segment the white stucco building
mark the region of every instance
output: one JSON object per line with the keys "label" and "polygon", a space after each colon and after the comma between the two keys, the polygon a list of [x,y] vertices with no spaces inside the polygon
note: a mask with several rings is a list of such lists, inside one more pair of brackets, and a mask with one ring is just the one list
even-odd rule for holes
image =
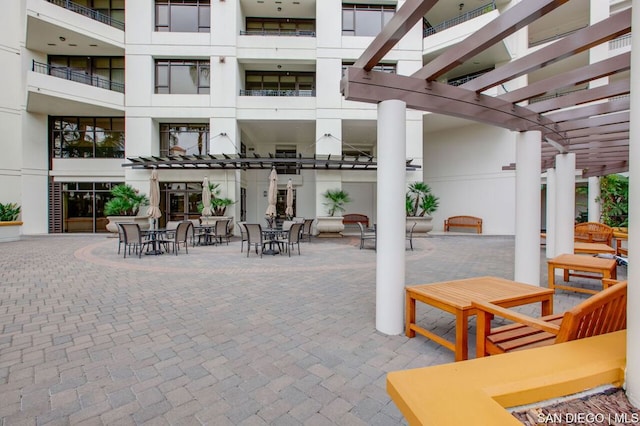
{"label": "white stucco building", "polygon": [[[377,106],[344,100],[339,88],[343,68],[353,63],[404,1],[278,0],[75,0],[7,0],[0,16],[0,58],[2,62],[0,125],[4,137],[0,141],[0,202],[16,202],[22,206],[23,234],[70,232],[104,232],[103,206],[112,185],[125,182],[147,193],[150,170],[123,166],[130,158],[167,159],[169,155],[240,155],[247,158],[270,157],[377,156]],[[406,182],[425,180],[441,200],[434,218],[434,228],[441,231],[445,217],[461,214],[483,217],[485,234],[515,234],[515,171],[508,166],[516,162],[516,133],[501,128],[425,112],[408,110],[406,122],[406,157],[421,168],[406,172]],[[199,216],[197,208],[204,176],[220,185],[221,195],[237,201],[228,213],[238,220],[262,222],[267,201],[269,167],[218,168],[179,166],[160,168],[162,222]],[[518,1],[440,1],[380,63],[380,69],[407,76],[422,67],[423,63],[491,21]],[[540,19],[443,78],[453,84],[501,66],[550,41],[596,22],[630,5],[630,1],[574,0]],[[279,167],[281,190],[291,178],[295,188],[295,216],[314,217],[326,214],[321,194],[327,189],[344,188],[353,198],[346,211],[377,217],[376,170],[351,170],[346,165],[341,169]],[[556,66],[576,68],[608,55],[609,51],[600,47]],[[526,84],[525,78],[502,86],[504,91]],[[529,80],[546,77],[551,70],[529,75]],[[630,49],[623,39],[609,49]]]}

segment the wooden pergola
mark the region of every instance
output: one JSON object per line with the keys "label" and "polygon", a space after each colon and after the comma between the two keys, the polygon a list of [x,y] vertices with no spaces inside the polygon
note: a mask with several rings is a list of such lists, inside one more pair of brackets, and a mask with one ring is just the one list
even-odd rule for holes
{"label": "wooden pergola", "polygon": [[[631,32],[631,9],[624,10],[602,21],[579,30],[544,47],[484,74],[459,86],[438,82],[439,78],[510,35],[560,6],[569,0],[549,0],[521,1],[459,43],[449,48],[409,77],[372,70],[410,29],[436,4],[438,0],[407,0],[381,32],[348,71],[342,81],[344,99],[372,103],[393,99],[405,101],[407,108],[463,118],[519,132],[538,130],[543,134],[541,171],[554,167],[556,154],[570,152],[576,154],[576,169],[582,169],[584,178],[628,171],[629,155],[629,134],[630,52],[625,52],[577,69],[571,69],[506,93],[490,96],[486,91]],[[588,86],[583,90],[570,90],[613,75],[608,84]],[[559,93],[563,96],[542,97]],[[516,166],[505,165],[506,170]]]}

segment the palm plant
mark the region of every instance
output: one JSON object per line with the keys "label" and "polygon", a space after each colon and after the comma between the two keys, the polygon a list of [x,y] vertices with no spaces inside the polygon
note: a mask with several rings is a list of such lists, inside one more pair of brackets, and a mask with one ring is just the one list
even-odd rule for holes
{"label": "palm plant", "polygon": [[436,211],[439,206],[439,198],[432,194],[430,186],[423,182],[415,182],[410,184],[407,193],[406,192],[405,206],[407,216],[418,217],[430,215]]}
{"label": "palm plant", "polygon": [[335,189],[331,190],[327,190],[323,195],[326,200],[324,204],[327,208],[329,216],[334,216],[337,212],[341,213],[345,211],[345,205],[351,201],[349,194],[345,191],[341,189]]}
{"label": "palm plant", "polygon": [[16,221],[19,215],[21,209],[20,206],[15,203],[8,203],[6,204],[0,203],[0,221],[10,221],[8,222]]}
{"label": "palm plant", "polygon": [[[219,196],[221,192],[219,183],[209,183],[209,189],[211,193],[211,206],[214,216],[224,216],[226,212],[226,208],[236,202],[228,198],[223,198]],[[202,212],[204,206],[201,200],[197,206],[199,212]]]}
{"label": "palm plant", "polygon": [[112,198],[105,203],[104,210],[105,215],[110,216],[131,216],[136,214],[142,204],[148,204],[148,199],[145,194],[142,194],[131,186],[127,184],[121,184],[114,186],[111,190]]}

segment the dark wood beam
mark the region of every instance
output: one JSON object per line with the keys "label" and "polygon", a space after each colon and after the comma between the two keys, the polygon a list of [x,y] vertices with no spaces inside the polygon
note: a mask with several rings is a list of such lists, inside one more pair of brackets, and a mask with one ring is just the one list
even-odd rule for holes
{"label": "dark wood beam", "polygon": [[623,71],[629,70],[631,54],[628,52],[601,61],[541,80],[529,84],[524,87],[509,92],[499,96],[498,97],[506,101],[516,103],[523,101],[561,89],[582,84]]}
{"label": "dark wood beam", "polygon": [[444,74],[462,64],[488,48],[501,41],[508,36],[523,28],[530,23],[567,2],[569,0],[537,0],[535,1],[521,1],[503,12],[495,19],[456,45],[451,47],[411,76],[411,77],[432,81],[437,79]]}
{"label": "dark wood beam", "polygon": [[544,101],[530,103],[527,108],[532,111],[543,113],[570,107],[580,104],[597,101],[608,98],[629,94],[630,90],[630,84],[629,80],[624,80],[611,83],[591,89],[576,92]]}
{"label": "dark wood beam", "polygon": [[597,45],[614,39],[629,32],[631,28],[631,10],[630,8],[592,25],[579,30],[572,34],[521,58],[515,60],[466,83],[460,87],[480,92],[536,70],[589,49]]}
{"label": "dark wood beam", "polygon": [[553,111],[543,114],[546,117],[557,123],[605,114],[629,110],[630,106],[630,97],[624,97],[626,98],[612,99],[607,102],[603,102],[559,111]]}
{"label": "dark wood beam", "polygon": [[[441,83],[435,82],[426,82],[422,79],[374,71],[369,72],[353,67],[349,67],[343,80],[343,92],[345,99],[369,103],[378,103],[382,101],[394,99],[406,102],[408,108],[453,116],[494,125],[516,131],[544,128],[550,133],[555,133],[554,123],[534,112],[500,99]],[[564,140],[564,136],[556,133],[556,139],[560,142]]]}
{"label": "dark wood beam", "polygon": [[402,38],[416,23],[421,22],[427,12],[436,4],[438,0],[407,0],[397,11],[392,18],[384,27],[354,64],[355,67],[362,68],[368,71],[378,64],[382,59]]}

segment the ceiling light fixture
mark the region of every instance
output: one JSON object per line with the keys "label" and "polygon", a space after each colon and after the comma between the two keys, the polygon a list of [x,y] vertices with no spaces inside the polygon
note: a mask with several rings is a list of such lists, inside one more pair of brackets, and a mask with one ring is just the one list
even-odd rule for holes
{"label": "ceiling light fixture", "polygon": [[65,40],[66,42],[66,38],[62,36],[61,37],[60,35],[59,40],[64,42]]}
{"label": "ceiling light fixture", "polygon": [[461,10],[463,9],[465,5],[464,3],[460,3],[459,6],[459,11],[463,11]]}

